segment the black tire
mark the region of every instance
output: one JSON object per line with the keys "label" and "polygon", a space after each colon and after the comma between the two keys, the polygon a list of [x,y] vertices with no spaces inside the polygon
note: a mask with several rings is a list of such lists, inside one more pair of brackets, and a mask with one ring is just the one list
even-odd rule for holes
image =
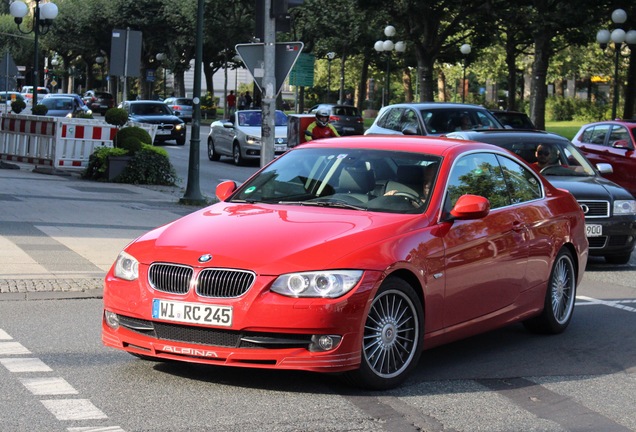
{"label": "black tire", "polygon": [[630,260],[631,256],[631,252],[629,253],[617,255],[608,255],[604,257],[606,262],[610,264],[627,264]]}
{"label": "black tire", "polygon": [[207,146],[208,148],[208,157],[210,161],[219,161],[220,157],[220,155],[216,152],[215,152],[213,140],[209,137]]}
{"label": "black tire", "polygon": [[240,166],[244,164],[244,162],[243,158],[241,154],[240,146],[238,143],[234,143],[233,148],[232,154],[233,160],[235,165]]}
{"label": "black tire", "polygon": [[178,138],[176,141],[177,145],[182,146],[184,146],[186,141],[186,138],[184,137],[182,138]]}
{"label": "black tire", "polygon": [[424,330],[423,325],[423,308],[420,300],[410,285],[400,278],[387,278],[384,282],[374,298],[369,310],[364,327],[360,368],[346,373],[344,377],[349,383],[362,388],[377,390],[384,390],[393,388],[401,384],[417,365],[422,351]]}
{"label": "black tire", "polygon": [[523,322],[524,326],[529,330],[533,332],[545,334],[557,334],[562,332],[566,329],[570,322],[573,314],[576,294],[576,272],[574,262],[571,253],[566,249],[562,249],[557,256],[551,272],[546,291],[544,306],[543,310],[539,316],[530,319]]}

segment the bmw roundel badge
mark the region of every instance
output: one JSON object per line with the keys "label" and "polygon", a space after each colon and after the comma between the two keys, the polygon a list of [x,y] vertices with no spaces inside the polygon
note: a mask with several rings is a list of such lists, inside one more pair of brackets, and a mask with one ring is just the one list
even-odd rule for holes
{"label": "bmw roundel badge", "polygon": [[198,260],[200,263],[204,263],[208,262],[212,259],[212,255],[208,254],[203,254],[205,255],[200,256]]}

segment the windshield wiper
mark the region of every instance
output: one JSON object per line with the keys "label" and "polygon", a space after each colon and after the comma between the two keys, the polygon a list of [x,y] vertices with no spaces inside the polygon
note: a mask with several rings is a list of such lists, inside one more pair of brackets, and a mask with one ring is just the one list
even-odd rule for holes
{"label": "windshield wiper", "polygon": [[351,204],[347,203],[343,201],[337,200],[333,200],[331,201],[279,201],[278,204],[287,205],[315,206],[322,207],[343,208],[364,211],[368,210],[364,207]]}

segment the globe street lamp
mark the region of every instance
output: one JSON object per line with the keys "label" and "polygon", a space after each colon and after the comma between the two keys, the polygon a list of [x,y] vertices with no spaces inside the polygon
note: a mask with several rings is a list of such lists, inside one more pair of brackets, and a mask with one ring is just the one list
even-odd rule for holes
{"label": "globe street lamp", "polygon": [[102,56],[98,56],[95,60],[97,64],[98,64],[100,68],[101,78],[101,89],[104,90],[104,68],[105,58]]}
{"label": "globe street lamp", "polygon": [[327,102],[331,101],[331,71],[331,63],[334,59],[337,53],[333,52],[328,52],[326,55],[328,62],[328,81],[327,98]]}
{"label": "globe street lamp", "polygon": [[464,57],[462,87],[462,103],[465,103],[466,83],[466,76],[467,56],[470,54],[471,50],[471,45],[467,44],[463,44],[460,48],[460,52],[466,57]]}
{"label": "globe street lamp", "polygon": [[58,16],[58,8],[53,2],[44,3],[40,8],[40,0],[35,0],[34,19],[30,30],[26,31],[20,28],[21,23],[28,12],[28,6],[22,1],[14,1],[10,6],[10,13],[14,18],[20,32],[24,34],[34,33],[34,64],[32,76],[33,94],[33,99],[32,106],[37,105],[37,90],[39,82],[39,34],[43,35],[47,33],[53,20]]}
{"label": "globe street lamp", "polygon": [[[605,49],[611,40],[614,44],[615,55],[614,70],[614,93],[612,105],[612,119],[616,119],[617,115],[617,110],[619,95],[619,61],[623,43],[627,43],[630,47],[636,43],[636,30],[629,30],[628,32],[617,26],[612,32],[606,29],[598,30],[596,38],[602,49]],[[611,13],[611,18],[615,26],[623,24],[627,21],[627,13],[622,9],[616,9]]]}
{"label": "globe street lamp", "polygon": [[156,55],[156,59],[161,63],[163,70],[163,95],[164,99],[167,97],[166,92],[166,69],[164,63],[163,65],[163,61],[167,59],[167,55],[164,53],[159,53]]}
{"label": "globe street lamp", "polygon": [[[385,87],[382,94],[382,106],[390,103],[390,67],[391,53],[394,49],[397,53],[402,53],[406,50],[406,46],[405,42],[401,41],[394,43],[390,39],[383,41],[379,40],[375,42],[374,47],[375,50],[380,53],[385,52],[387,60],[387,68],[385,78]],[[390,38],[396,35],[396,29],[391,25],[387,25],[384,30],[385,35]]]}

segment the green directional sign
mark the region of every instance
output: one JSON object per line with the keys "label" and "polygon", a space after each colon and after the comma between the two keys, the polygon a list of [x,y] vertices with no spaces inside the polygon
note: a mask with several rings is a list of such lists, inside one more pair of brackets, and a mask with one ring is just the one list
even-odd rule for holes
{"label": "green directional sign", "polygon": [[312,54],[301,53],[290,73],[289,78],[289,84],[295,86],[313,87],[314,82],[314,74],[315,56]]}

